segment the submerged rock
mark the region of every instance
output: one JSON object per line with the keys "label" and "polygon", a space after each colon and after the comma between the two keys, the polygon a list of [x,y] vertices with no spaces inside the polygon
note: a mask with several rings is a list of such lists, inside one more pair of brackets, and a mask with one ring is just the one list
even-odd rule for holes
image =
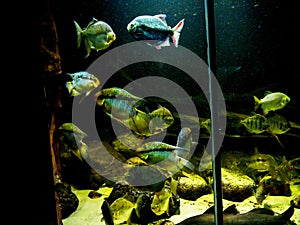
{"label": "submerged rock", "polygon": [[255,191],[254,188],[255,188],[255,184],[254,180],[249,177],[245,175],[235,174],[233,171],[222,168],[221,173],[222,171],[222,182],[223,198],[231,201],[235,201],[240,202],[249,197],[253,195]]}
{"label": "submerged rock", "polygon": [[211,189],[210,184],[209,186],[203,177],[196,175],[191,175],[188,177],[181,177],[179,180],[178,186],[177,188],[177,192],[181,199],[182,198],[188,200],[195,200],[203,195],[211,193]]}

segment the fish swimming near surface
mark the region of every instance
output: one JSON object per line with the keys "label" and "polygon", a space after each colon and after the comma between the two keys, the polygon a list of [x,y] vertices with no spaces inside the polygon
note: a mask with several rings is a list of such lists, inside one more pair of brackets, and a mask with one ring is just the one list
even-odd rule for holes
{"label": "fish swimming near surface", "polygon": [[[237,209],[235,205],[232,205],[226,208],[223,213],[223,224],[226,225],[269,225],[297,225],[289,219],[294,215],[294,206],[295,204],[291,201],[289,208],[281,214],[277,215],[271,210],[266,208],[256,208],[248,212],[240,214]],[[175,225],[215,225],[214,216],[214,205],[207,210],[203,214],[194,216],[186,219],[180,222]],[[163,220],[155,225],[164,225],[162,224],[174,225],[174,223],[169,220]]]}
{"label": "fish swimming near surface", "polygon": [[81,101],[87,96],[96,88],[100,85],[100,80],[94,75],[85,71],[78,71],[80,72],[71,73],[67,73],[72,79],[71,81],[67,81],[65,84],[70,96],[78,96],[84,94],[86,95],[81,99]]}
{"label": "fish swimming near surface", "polygon": [[153,46],[157,49],[161,49],[161,47],[170,46],[169,38],[171,38],[175,47],[178,47],[180,35],[182,29],[184,24],[184,19],[181,20],[172,28],[167,24],[166,19],[166,15],[164,14],[153,15],[145,15],[139,16],[133,19],[127,26],[127,30],[132,36],[136,40],[146,40],[148,45]]}
{"label": "fish swimming near surface", "polygon": [[82,29],[76,21],[73,21],[75,25],[77,34],[77,43],[78,49],[81,45],[83,39],[87,53],[85,57],[86,58],[90,55],[91,49],[93,49],[97,51],[106,49],[107,48],[116,40],[116,35],[110,25],[103,21],[98,21],[97,19],[93,18],[87,26],[86,28]]}
{"label": "fish swimming near surface", "polygon": [[259,114],[255,114],[253,115],[248,117],[242,120],[241,121],[240,123],[244,125],[247,129],[248,132],[257,134],[265,132],[268,128],[269,126],[267,118],[264,116]]}
{"label": "fish swimming near surface", "polygon": [[255,95],[254,97],[253,95],[255,104],[254,111],[256,111],[259,107],[260,106],[263,111],[263,115],[267,115],[269,111],[273,111],[281,109],[287,105],[290,101],[290,97],[285,94],[281,92],[273,92],[267,91],[266,93],[265,91],[265,95],[262,99],[258,99]]}

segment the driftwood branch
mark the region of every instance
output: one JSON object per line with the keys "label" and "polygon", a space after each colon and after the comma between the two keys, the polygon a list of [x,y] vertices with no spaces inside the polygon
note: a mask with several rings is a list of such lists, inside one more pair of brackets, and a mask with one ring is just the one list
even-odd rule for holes
{"label": "driftwood branch", "polygon": [[[61,173],[61,169],[59,161],[59,143],[57,143],[54,137],[54,133],[58,123],[57,118],[57,114],[60,110],[62,106],[60,98],[60,87],[56,82],[51,80],[58,80],[54,78],[62,73],[61,64],[61,59],[59,51],[58,43],[58,39],[56,27],[55,22],[52,16],[48,13],[41,21],[41,43],[40,47],[42,58],[42,64],[45,81],[44,85],[45,85],[46,104],[48,108],[47,110],[49,113],[49,129],[50,149],[51,153],[54,184],[55,185],[62,182]],[[62,224],[62,217],[58,194],[55,192],[56,207],[57,217],[57,224]]]}

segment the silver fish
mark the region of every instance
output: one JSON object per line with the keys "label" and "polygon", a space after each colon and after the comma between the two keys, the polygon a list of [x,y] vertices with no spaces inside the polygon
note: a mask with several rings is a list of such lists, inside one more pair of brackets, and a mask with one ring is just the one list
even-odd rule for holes
{"label": "silver fish", "polygon": [[72,79],[71,81],[67,81],[65,84],[66,88],[67,88],[70,95],[71,96],[78,96],[84,94],[86,95],[81,99],[81,101],[87,96],[96,88],[100,85],[100,80],[94,75],[85,71],[78,71],[80,72],[71,73],[67,73]]}
{"label": "silver fish", "polygon": [[77,37],[77,42],[78,48],[79,48],[83,39],[84,39],[85,46],[87,53],[85,57],[86,58],[90,55],[91,49],[95,49],[96,51],[103,50],[109,47],[116,39],[116,35],[110,25],[103,21],[98,21],[97,19],[93,18],[86,28],[82,29],[76,21],[74,21],[75,27],[76,27]]}
{"label": "silver fish", "polygon": [[161,47],[170,46],[169,38],[171,37],[175,47],[178,47],[180,33],[183,27],[184,23],[184,18],[180,21],[172,28],[167,24],[166,19],[166,14],[159,14],[153,16],[149,15],[145,15],[139,16],[133,19],[127,26],[127,30],[132,36],[136,40],[146,40],[148,45],[154,46],[157,49],[161,49]]}
{"label": "silver fish", "polygon": [[255,106],[254,111],[256,111],[260,105],[261,109],[262,108],[264,116],[265,115],[267,115],[269,111],[273,111],[281,109],[286,106],[286,104],[290,102],[290,97],[285,94],[281,92],[274,92],[267,91],[265,94],[264,98],[260,99],[259,100],[256,96],[252,96],[254,97]]}

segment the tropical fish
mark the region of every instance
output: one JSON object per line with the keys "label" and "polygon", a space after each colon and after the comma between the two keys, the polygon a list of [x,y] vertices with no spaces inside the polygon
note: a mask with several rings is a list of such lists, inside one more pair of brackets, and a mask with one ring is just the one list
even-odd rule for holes
{"label": "tropical fish", "polygon": [[248,117],[242,120],[241,121],[240,123],[244,125],[250,133],[254,133],[258,134],[264,132],[268,129],[269,126],[267,118],[264,116],[259,114],[255,114],[253,115]]}
{"label": "tropical fish", "polygon": [[154,141],[150,141],[152,142],[146,142],[136,149],[136,154],[142,159],[149,164],[155,164],[167,159],[171,161],[176,163],[176,166],[181,170],[184,166],[185,167],[193,171],[194,170],[194,166],[192,163],[178,155],[182,154],[177,152],[184,151],[189,151],[189,150],[179,147],[175,146],[162,142]]}
{"label": "tropical fish", "polygon": [[[237,210],[235,205],[232,205],[226,208],[223,213],[223,225],[229,224],[234,225],[270,225],[297,225],[289,219],[294,215],[294,204],[291,200],[291,204],[288,209],[281,214],[277,215],[271,210],[266,208],[257,208],[253,209],[246,213],[239,214],[238,210]],[[177,223],[176,225],[215,225],[214,212],[214,206],[212,206],[203,213],[204,214],[194,216],[186,219],[181,222]],[[165,224],[170,224],[174,225],[169,219],[164,221],[170,223],[163,223],[161,220],[158,224],[160,225]]]}
{"label": "tropical fish", "polygon": [[174,121],[174,119],[171,113],[167,108],[160,106],[156,109],[148,113],[137,108],[148,103],[148,101],[144,99],[134,95],[123,89],[115,87],[109,88],[100,90],[95,96],[97,105],[101,107],[105,113],[113,119],[117,121],[121,124],[128,128],[137,136],[141,138],[149,137],[149,136],[160,133],[165,129],[169,127]]}
{"label": "tropical fish", "polygon": [[159,108],[149,113],[147,113],[136,108],[134,108],[135,113],[134,113],[133,117],[131,117],[126,120],[122,121],[124,125],[130,128],[135,134],[141,138],[146,138],[151,136],[162,132],[170,126],[174,121],[174,119],[171,113],[167,108],[160,106]]}
{"label": "tropical fish", "polygon": [[267,118],[268,120],[269,128],[268,126],[267,132],[268,132],[276,138],[280,145],[284,148],[284,146],[279,139],[280,138],[276,135],[285,133],[291,129],[291,125],[289,121],[284,117],[280,115],[276,114],[272,116]]}
{"label": "tropical fish", "polygon": [[121,88],[115,87],[111,87],[113,88],[108,88],[100,90],[100,91],[95,94],[96,102],[98,106],[102,107],[103,111],[109,116],[114,119],[122,121],[122,120],[126,120],[134,115],[134,107],[139,104],[137,103],[145,102],[146,100],[132,94],[125,90]]}
{"label": "tropical fish", "polygon": [[67,73],[72,79],[72,81],[67,81],[65,84],[66,88],[67,88],[70,95],[71,96],[77,96],[81,95],[85,93],[85,96],[80,100],[82,101],[84,97],[88,96],[92,91],[100,85],[100,80],[94,75],[85,71],[78,71],[80,72],[71,73]]}
{"label": "tropical fish", "polygon": [[[177,138],[176,146],[179,147],[186,149],[190,151],[192,147],[193,143],[192,138],[192,133],[191,129],[187,127],[183,127],[180,131]],[[190,153],[186,151],[182,151],[181,153],[186,153],[185,155],[179,153],[181,152],[178,152],[178,155],[182,157],[188,157],[186,156]]]}
{"label": "tropical fish", "polygon": [[74,124],[72,123],[63,123],[58,129],[57,133],[60,141],[64,144],[66,144],[73,154],[77,157],[82,161],[82,157],[87,157],[88,147],[83,141],[83,139],[88,137],[89,136]]}
{"label": "tropical fish", "polygon": [[116,35],[112,29],[111,26],[106,23],[107,22],[99,21],[93,17],[92,19],[86,28],[82,29],[76,21],[73,21],[75,25],[77,34],[77,43],[78,49],[80,46],[83,38],[84,40],[85,46],[87,53],[85,57],[86,58],[90,55],[91,49],[95,49],[96,51],[103,50],[109,47],[116,39]]}
{"label": "tropical fish", "polygon": [[127,26],[127,30],[132,36],[136,40],[146,40],[148,45],[153,46],[157,49],[161,49],[161,47],[170,46],[169,38],[171,37],[173,42],[174,46],[177,47],[179,42],[180,34],[184,24],[184,18],[180,21],[172,28],[167,24],[166,19],[166,14],[159,14],[153,16],[149,15],[145,15],[139,16],[133,19]]}
{"label": "tropical fish", "polygon": [[274,92],[267,91],[265,94],[264,98],[260,99],[259,100],[256,96],[252,96],[254,97],[255,105],[254,111],[256,111],[260,105],[261,109],[262,108],[264,116],[265,115],[267,115],[269,111],[273,111],[281,109],[286,106],[286,104],[290,102],[290,97],[285,94],[281,92]]}
{"label": "tropical fish", "polygon": [[291,129],[291,125],[289,121],[284,117],[280,115],[276,114],[273,115],[267,118],[269,126],[267,131],[272,134],[281,134],[285,133]]}

